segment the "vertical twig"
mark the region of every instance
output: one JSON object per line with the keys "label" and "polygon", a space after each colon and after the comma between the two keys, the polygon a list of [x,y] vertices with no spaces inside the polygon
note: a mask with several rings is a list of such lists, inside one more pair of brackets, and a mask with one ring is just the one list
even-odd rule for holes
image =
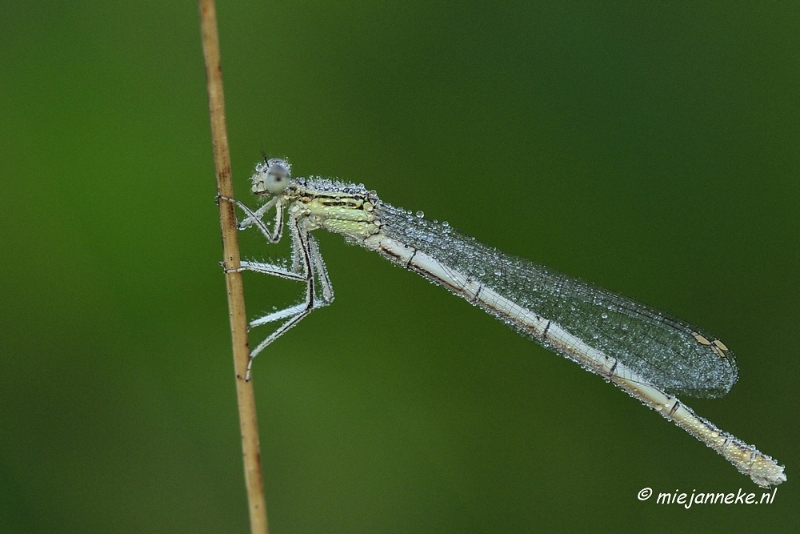
{"label": "vertical twig", "polygon": [[[226,278],[237,392],[246,487],[248,498],[251,534],[267,534],[268,530],[260,456],[258,429],[253,388],[253,382],[244,380],[249,355],[244,298],[241,274],[230,270],[240,267],[240,259],[234,206],[231,202],[219,201],[219,207],[225,266],[228,271]],[[218,194],[230,198],[234,197],[224,107],[224,101],[215,5],[213,0],[199,0],[202,38],[207,78],[212,139]]]}

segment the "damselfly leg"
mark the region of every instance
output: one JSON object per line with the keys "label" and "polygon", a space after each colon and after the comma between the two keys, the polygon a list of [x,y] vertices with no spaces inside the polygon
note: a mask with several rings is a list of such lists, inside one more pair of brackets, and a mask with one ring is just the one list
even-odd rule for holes
{"label": "damselfly leg", "polygon": [[[274,341],[308,315],[312,310],[326,306],[332,302],[334,297],[332,286],[323,260],[320,254],[316,240],[303,226],[302,221],[290,216],[288,224],[292,241],[292,266],[291,271],[267,262],[242,261],[236,272],[250,271],[306,283],[306,288],[304,301],[281,310],[254,319],[248,324],[249,329],[277,321],[286,320],[278,328],[256,346],[250,353],[245,380],[249,380],[254,358]],[[277,197],[270,201],[255,212],[239,201],[226,197],[219,197],[238,206],[246,215],[245,219],[238,224],[240,231],[255,225],[270,243],[278,243],[282,237],[284,225],[282,205]],[[262,218],[273,205],[276,209],[275,222],[271,232]]]}

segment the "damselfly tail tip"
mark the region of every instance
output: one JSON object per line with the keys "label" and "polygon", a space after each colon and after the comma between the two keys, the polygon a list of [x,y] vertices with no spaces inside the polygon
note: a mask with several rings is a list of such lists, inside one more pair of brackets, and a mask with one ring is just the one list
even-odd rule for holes
{"label": "damselfly tail tip", "polygon": [[765,488],[779,485],[787,480],[786,474],[784,472],[784,466],[780,466],[771,459],[764,465],[760,466],[749,473],[752,480],[758,485]]}

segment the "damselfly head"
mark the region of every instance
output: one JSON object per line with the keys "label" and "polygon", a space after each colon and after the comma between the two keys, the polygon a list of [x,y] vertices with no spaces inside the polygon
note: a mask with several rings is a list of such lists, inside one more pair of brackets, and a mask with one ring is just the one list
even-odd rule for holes
{"label": "damselfly head", "polygon": [[291,165],[285,160],[277,158],[272,158],[256,165],[255,172],[252,177],[252,192],[258,196],[277,195],[284,191],[289,185],[291,178]]}

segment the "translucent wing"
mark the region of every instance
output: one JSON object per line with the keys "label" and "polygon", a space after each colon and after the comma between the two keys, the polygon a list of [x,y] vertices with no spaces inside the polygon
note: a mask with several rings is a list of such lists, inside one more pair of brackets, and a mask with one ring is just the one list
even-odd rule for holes
{"label": "translucent wing", "polygon": [[[678,318],[617,294],[527,260],[507,255],[443,224],[430,221],[382,203],[379,209],[383,232],[388,236],[419,249],[445,265],[450,266],[514,302],[558,324],[572,334],[631,368],[654,385],[674,394],[713,398],[725,395],[737,380],[737,368],[733,352],[711,334]],[[537,338],[529,336],[540,344],[545,344]]]}

